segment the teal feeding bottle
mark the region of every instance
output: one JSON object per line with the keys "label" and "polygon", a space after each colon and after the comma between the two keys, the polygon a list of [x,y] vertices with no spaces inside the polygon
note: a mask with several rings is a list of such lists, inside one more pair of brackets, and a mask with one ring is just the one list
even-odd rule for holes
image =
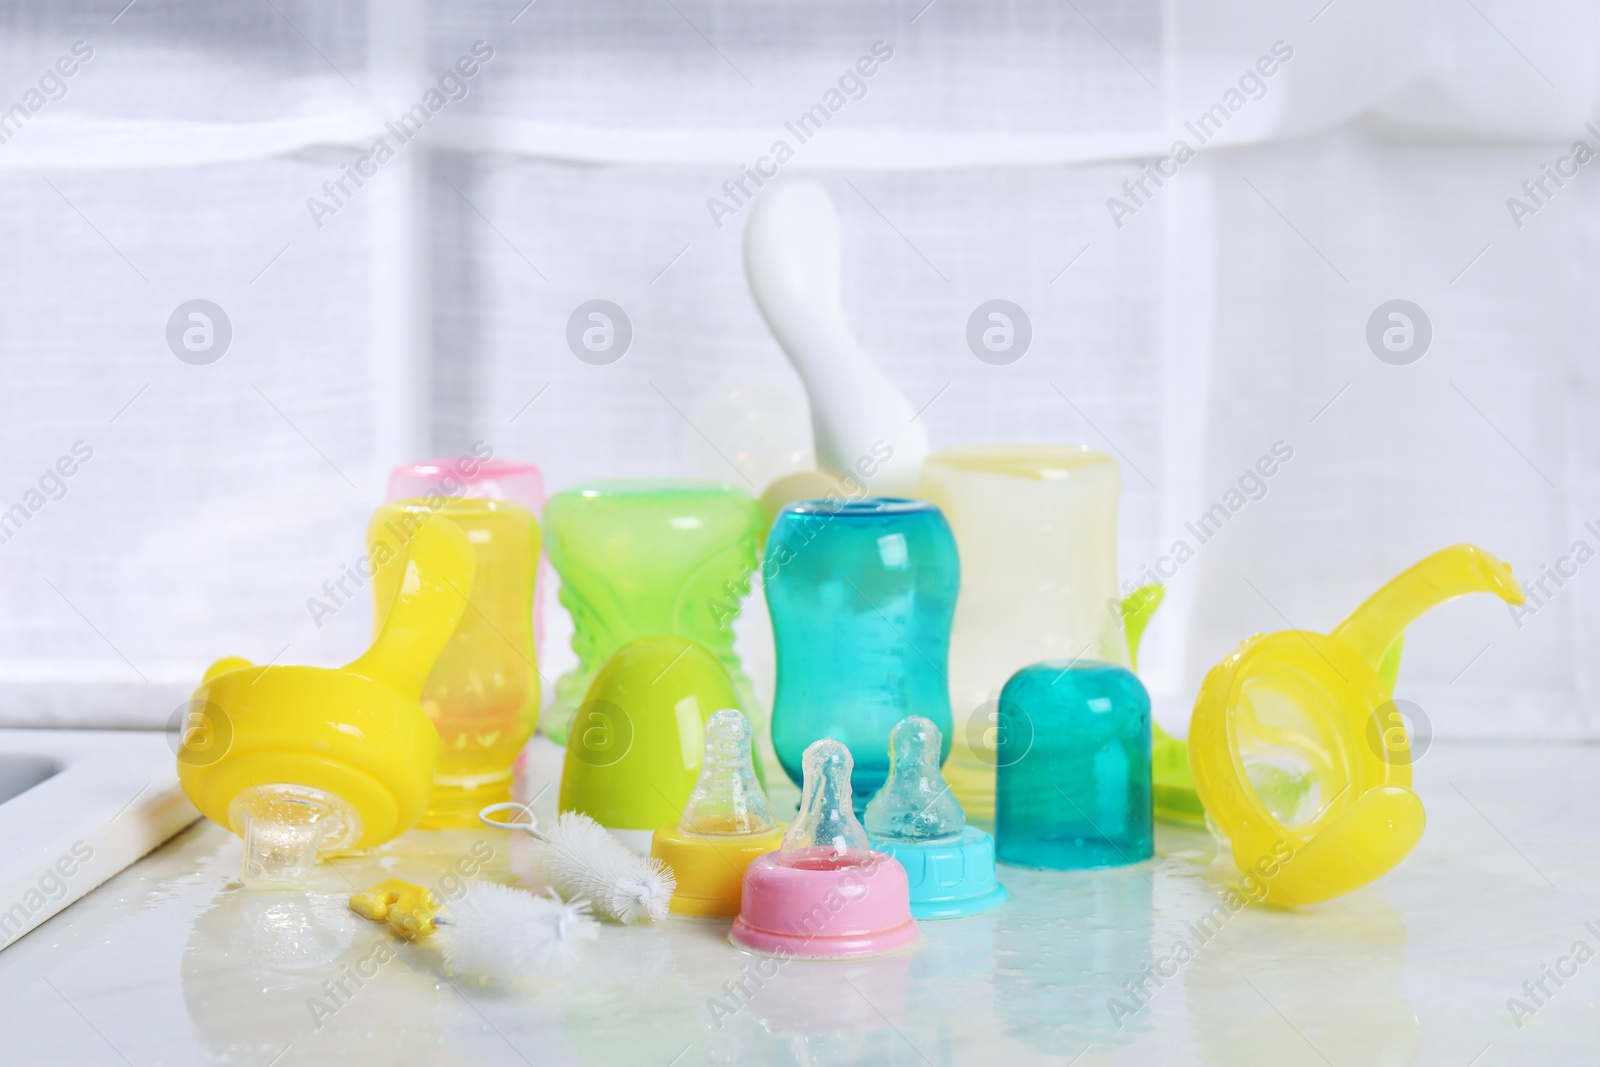
{"label": "teal feeding bottle", "polygon": [[1151,717],[1148,693],[1133,674],[1121,666],[1086,660],[1036,663],[1015,673],[1002,690],[999,708],[997,756],[996,829],[999,861],[1016,866],[1049,869],[1082,869],[1134,863],[1153,856],[1153,816],[1151,782]]}
{"label": "teal feeding bottle", "polygon": [[908,716],[891,730],[889,780],[867,805],[864,822],[873,848],[896,859],[907,871],[912,916],[920,921],[974,915],[997,907],[1009,900],[1008,891],[996,881],[994,837],[965,823],[964,811],[939,772],[942,735],[932,722],[921,716]]}
{"label": "teal feeding bottle", "polygon": [[807,746],[825,736],[838,739],[857,755],[851,782],[857,814],[889,777],[888,745],[891,728],[907,715],[923,715],[942,733],[941,760],[948,755],[951,724],[947,663],[950,631],[959,584],[959,563],[954,537],[941,511],[927,502],[888,498],[868,498],[849,502],[813,500],[788,505],[780,511],[769,534],[762,573],[776,646],[777,676],[771,723],[774,749],[787,776],[798,785],[803,781],[802,756]]}

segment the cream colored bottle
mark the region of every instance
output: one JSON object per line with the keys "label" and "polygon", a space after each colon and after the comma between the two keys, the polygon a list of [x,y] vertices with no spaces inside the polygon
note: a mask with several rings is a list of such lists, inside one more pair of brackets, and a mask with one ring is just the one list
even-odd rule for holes
{"label": "cream colored bottle", "polygon": [[949,668],[953,725],[952,747],[943,774],[971,819],[993,820],[999,695],[1006,681],[1021,667],[1047,660],[1095,659],[1128,667],[1127,643],[1116,611],[1121,598],[1116,579],[1116,537],[1120,474],[1116,460],[1084,445],[971,445],[934,452],[925,463],[919,495],[941,507],[954,533],[960,554],[962,578],[951,638]]}

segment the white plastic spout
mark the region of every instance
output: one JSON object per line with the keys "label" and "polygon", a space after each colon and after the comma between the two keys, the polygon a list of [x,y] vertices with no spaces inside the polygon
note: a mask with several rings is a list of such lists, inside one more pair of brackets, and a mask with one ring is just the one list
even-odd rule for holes
{"label": "white plastic spout", "polygon": [[908,496],[915,494],[929,446],[923,426],[912,419],[917,412],[859,345],[845,320],[842,299],[840,227],[834,204],[823,186],[808,180],[790,180],[768,187],[754,205],[745,233],[744,258],[747,280],[759,310],[802,380],[810,400],[816,458],[823,469],[859,479],[873,495]]}

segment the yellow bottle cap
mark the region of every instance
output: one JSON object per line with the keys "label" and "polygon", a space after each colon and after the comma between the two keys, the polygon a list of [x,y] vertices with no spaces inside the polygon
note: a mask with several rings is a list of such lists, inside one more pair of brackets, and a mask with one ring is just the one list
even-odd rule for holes
{"label": "yellow bottle cap", "polygon": [[671,914],[701,918],[731,918],[739,913],[743,878],[746,868],[758,857],[778,850],[788,825],[779,822],[763,833],[731,835],[699,835],[686,832],[676,825],[658,829],[652,837],[651,856],[660,860],[672,869],[677,883],[669,907]]}

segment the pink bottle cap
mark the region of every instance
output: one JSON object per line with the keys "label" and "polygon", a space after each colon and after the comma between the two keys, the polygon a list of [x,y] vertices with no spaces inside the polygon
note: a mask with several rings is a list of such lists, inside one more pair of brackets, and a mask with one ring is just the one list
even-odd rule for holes
{"label": "pink bottle cap", "polygon": [[910,913],[907,875],[899,863],[883,853],[873,853],[871,861],[863,865],[832,869],[811,869],[783,866],[774,853],[756,859],[745,871],[740,912],[729,935],[734,944],[759,952],[823,959],[880,955],[908,948],[918,941],[920,932]]}
{"label": "pink bottle cap", "polygon": [[537,516],[542,513],[545,496],[542,476],[538,468],[530,463],[501,459],[480,460],[470,455],[453,458],[421,461],[396,467],[391,473],[386,498],[391,501],[424,498],[433,495],[455,498],[484,498],[510,501],[527,508]]}
{"label": "pink bottle cap", "polygon": [[920,934],[911,915],[907,874],[894,858],[870,849],[866,834],[853,813],[850,783],[853,760],[846,746],[826,737],[809,746],[802,757],[803,789],[800,810],[779,851],[758,858],[746,869],[741,890],[741,909],[729,935],[734,944],[760,952],[816,958],[846,958],[883,954],[914,946]]}

